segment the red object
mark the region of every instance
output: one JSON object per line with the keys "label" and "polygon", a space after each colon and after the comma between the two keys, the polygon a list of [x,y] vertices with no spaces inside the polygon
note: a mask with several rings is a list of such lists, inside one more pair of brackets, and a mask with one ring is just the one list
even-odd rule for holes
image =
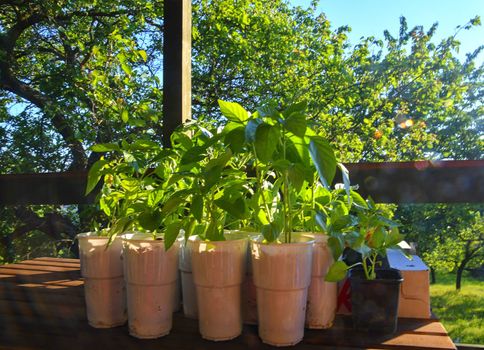
{"label": "red object", "polygon": [[337,311],[343,304],[350,313],[351,311],[351,295],[350,282],[347,278],[344,282],[342,287],[338,295],[337,304]]}

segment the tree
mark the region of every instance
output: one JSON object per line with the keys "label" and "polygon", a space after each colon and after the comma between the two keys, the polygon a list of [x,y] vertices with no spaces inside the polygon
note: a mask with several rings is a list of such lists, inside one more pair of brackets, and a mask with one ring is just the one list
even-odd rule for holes
{"label": "tree", "polygon": [[[399,33],[396,37],[385,31],[384,39],[364,38],[354,49],[348,46],[346,34],[349,28],[344,26],[332,32],[325,14],[317,14],[314,5],[308,9],[292,8],[284,1],[258,1],[200,0],[194,2],[195,15],[194,22],[194,81],[195,115],[201,118],[216,117],[216,98],[237,101],[251,109],[269,98],[281,104],[306,99],[315,124],[319,125],[346,161],[377,160],[410,160],[426,158],[465,158],[460,149],[466,150],[466,157],[482,158],[482,67],[476,68],[473,61],[483,48],[477,48],[463,64],[454,55],[459,46],[456,33],[438,44],[432,43],[432,38],[437,29],[436,23],[427,32],[420,26],[409,29],[403,16]],[[477,16],[463,27],[463,31],[481,23]]]}
{"label": "tree", "polygon": [[470,266],[475,267],[482,265],[484,256],[483,225],[482,214],[484,210],[483,205],[457,204],[427,204],[425,205],[401,205],[396,212],[396,216],[402,223],[402,231],[406,236],[407,241],[416,243],[418,252],[431,269],[433,282],[435,282],[435,270],[456,272],[456,289],[460,289],[463,270]]}
{"label": "tree", "polygon": [[[114,140],[121,130],[130,131],[146,124],[137,118],[154,108],[159,109],[161,97],[157,76],[153,74],[140,77],[141,72],[148,75],[149,69],[140,66],[152,67],[146,62],[154,42],[160,41],[162,24],[162,4],[155,1],[102,1],[95,5],[87,1],[31,1],[27,3],[14,0],[1,2],[0,29],[0,80],[2,115],[3,143],[19,151],[16,155],[3,148],[2,157],[6,164],[2,164],[6,172],[19,172],[76,169],[82,169],[95,160],[96,153],[92,153],[90,160],[85,147],[94,142]],[[25,136],[33,138],[35,143],[25,144]],[[29,162],[17,163],[18,158],[34,160]],[[48,156],[49,162],[38,162],[43,156]],[[147,38],[150,34],[150,42],[143,41],[137,37]],[[50,159],[50,153],[63,162]]]}
{"label": "tree", "polygon": [[[483,48],[478,48],[462,64],[454,55],[459,46],[455,34],[437,44],[431,42],[438,25],[426,31],[421,27],[409,28],[402,17],[400,32],[395,37],[386,31],[383,39],[365,38],[353,49],[347,42],[348,26],[332,30],[326,15],[316,13],[317,1],[308,8],[293,7],[283,0],[193,0],[193,118],[217,122],[221,117],[217,111],[217,99],[236,101],[251,109],[270,99],[281,106],[306,99],[315,125],[329,139],[345,161],[408,160],[427,158],[482,158],[482,67],[475,67],[475,59]],[[33,1],[3,0],[0,5],[0,164],[2,172],[15,173],[85,169],[102,154],[89,152],[87,147],[97,142],[115,142],[129,134],[143,134],[155,141],[159,140],[162,96],[161,78],[163,25],[162,0],[102,0],[91,2],[85,0]],[[24,217],[46,222],[45,215],[30,208]],[[477,17],[464,26],[463,31],[480,23]],[[74,221],[80,231],[88,220]]]}
{"label": "tree", "polygon": [[431,264],[440,269],[456,272],[456,289],[460,291],[463,272],[468,267],[481,267],[484,263],[484,220],[479,212],[474,212],[474,219],[469,226],[461,228],[455,235],[448,234],[442,241],[438,242],[433,250],[425,253],[424,258]]}

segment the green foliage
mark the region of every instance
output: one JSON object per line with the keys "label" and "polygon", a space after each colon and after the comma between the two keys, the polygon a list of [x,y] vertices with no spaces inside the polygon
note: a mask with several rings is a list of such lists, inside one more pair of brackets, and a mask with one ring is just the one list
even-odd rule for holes
{"label": "green foliage", "polygon": [[473,212],[474,217],[469,226],[466,225],[459,229],[454,235],[447,234],[440,240],[436,237],[435,247],[430,251],[424,252],[423,257],[428,264],[441,271],[455,272],[460,268],[471,267],[479,267],[484,265],[484,220],[479,212]]}
{"label": "green foliage", "polygon": [[470,276],[464,275],[463,282],[463,287],[460,291],[456,291],[453,285],[455,274],[438,274],[437,279],[438,283],[430,285],[430,289],[431,303],[433,312],[443,324],[454,342],[469,344],[484,344],[484,335],[482,331],[484,327],[484,283],[480,280],[474,279]]}
{"label": "green foliage", "polygon": [[402,223],[402,232],[406,233],[408,241],[415,242],[419,253],[431,268],[438,271],[449,271],[458,272],[456,285],[465,267],[475,267],[483,264],[484,245],[482,219],[483,207],[479,204],[429,204],[427,205],[411,205],[401,206],[396,212],[396,216]]}
{"label": "green foliage", "polygon": [[[389,219],[389,215],[381,208],[377,207],[370,197],[363,205],[356,193],[352,192],[354,197],[358,198],[358,204],[352,207],[352,199],[349,202],[337,201],[331,206],[325,223],[330,237],[329,245],[332,250],[335,260],[339,258],[345,247],[349,247],[361,254],[361,263],[357,263],[363,267],[366,279],[370,280],[376,278],[376,273],[375,269],[379,267],[378,257],[386,257],[386,249],[400,249],[398,245],[404,238],[400,233],[398,228],[399,224],[394,221]],[[355,266],[348,266],[344,261],[340,261],[332,265],[326,276],[326,280],[334,282],[340,280],[344,277],[344,272]]]}
{"label": "green foliage", "polygon": [[[225,240],[224,229],[233,229],[248,226],[249,211],[246,199],[249,195],[250,181],[244,171],[246,159],[243,155],[235,156],[224,140],[226,135],[212,127],[208,129],[197,123],[180,131],[180,135],[191,134],[191,138],[180,136],[183,141],[173,146],[179,151],[181,160],[175,170],[177,174],[182,175],[183,186],[187,191],[183,202],[188,211],[182,220],[186,238],[193,234],[197,234],[203,239],[212,241]],[[244,120],[243,109],[237,105],[226,103],[224,109],[232,120]]]}
{"label": "green foliage", "polygon": [[[426,31],[421,27],[408,28],[404,17],[397,37],[387,32],[384,38],[364,38],[353,48],[348,46],[346,34],[348,26],[331,31],[329,19],[323,14],[317,14],[315,8],[293,8],[283,1],[234,2],[227,0],[200,0],[194,2],[194,65],[193,69],[195,114],[205,118],[217,117],[217,99],[236,101],[252,110],[270,100],[281,104],[304,100],[308,101],[308,112],[314,124],[321,128],[322,135],[339,151],[341,161],[413,160],[427,158],[482,159],[482,67],[475,67],[475,58],[482,52],[480,47],[463,63],[454,57],[459,47],[458,32],[436,44],[433,39],[437,24]],[[479,22],[471,20],[462,30],[470,29]]]}
{"label": "green foliage", "polygon": [[[297,207],[304,207],[305,197],[301,191],[313,187],[314,173],[313,169],[317,168],[327,188],[330,185],[336,171],[336,160],[332,147],[324,140],[307,127],[306,103],[302,103],[290,105],[284,110],[279,110],[271,105],[259,107],[254,113],[248,113],[238,104],[219,101],[222,113],[230,122],[225,126],[224,133],[229,134],[235,129],[243,131],[245,138],[236,148],[245,150],[249,155],[249,159],[255,175],[255,182],[254,193],[250,201],[254,219],[253,223],[260,228],[265,239],[269,242],[277,241],[282,233],[286,243],[291,242],[291,237],[294,227],[294,221],[299,214]],[[313,163],[310,162],[310,153]]]}

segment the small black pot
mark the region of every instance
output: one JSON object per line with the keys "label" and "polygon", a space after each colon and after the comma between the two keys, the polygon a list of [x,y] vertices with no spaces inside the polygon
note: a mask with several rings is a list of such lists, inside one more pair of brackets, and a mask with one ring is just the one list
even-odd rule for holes
{"label": "small black pot", "polygon": [[352,313],[353,323],[355,328],[362,331],[371,332],[382,334],[391,334],[395,332],[397,328],[397,315],[399,303],[400,285],[403,280],[402,276],[399,270],[395,269],[376,269],[376,280],[366,280],[363,269],[359,268],[350,269],[349,277],[351,285],[351,293]]}

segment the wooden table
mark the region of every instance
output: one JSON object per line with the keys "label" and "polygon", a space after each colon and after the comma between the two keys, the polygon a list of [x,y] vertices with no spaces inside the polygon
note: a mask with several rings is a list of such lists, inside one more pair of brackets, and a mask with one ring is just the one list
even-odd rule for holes
{"label": "wooden table", "polygon": [[[128,335],[127,326],[110,329],[94,329],[87,324],[84,305],[83,284],[79,269],[79,259],[38,258],[15,264],[0,266],[0,349],[57,349],[78,350],[165,349],[188,349],[192,350],[217,349],[269,349],[274,347],[263,344],[257,336],[257,326],[245,326],[243,334],[234,340],[227,342],[212,342],[203,340],[199,335],[197,321],[185,318],[181,313],[175,313],[173,329],[169,336],[153,340],[139,340]],[[456,349],[441,323],[435,320],[400,319],[398,332],[392,336],[377,336],[358,333],[351,329],[351,321],[348,317],[338,316],[333,327],[327,330],[306,330],[304,340],[292,349]]]}

